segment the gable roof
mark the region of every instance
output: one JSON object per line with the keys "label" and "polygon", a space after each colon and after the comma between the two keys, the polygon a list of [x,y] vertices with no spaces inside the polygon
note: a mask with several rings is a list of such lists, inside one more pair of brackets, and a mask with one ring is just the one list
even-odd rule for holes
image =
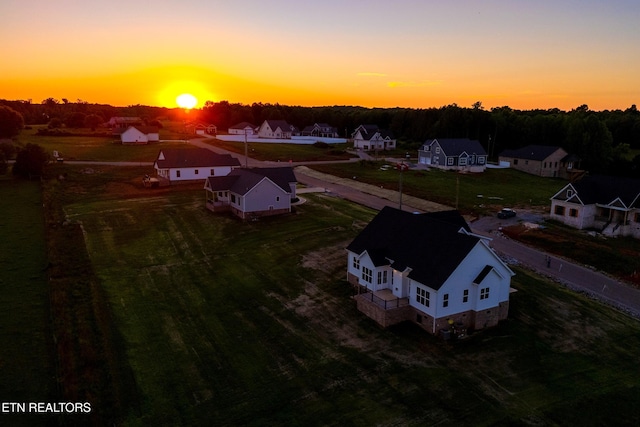
{"label": "gable roof", "polygon": [[160,151],[155,163],[159,168],[164,169],[190,167],[211,167],[222,166],[239,167],[240,163],[238,159],[228,154],[219,154],[207,149],[201,148],[187,148],[183,149],[167,148]]}
{"label": "gable roof", "polygon": [[346,248],[350,251],[361,255],[366,251],[376,266],[389,265],[400,272],[410,268],[408,277],[432,288],[438,290],[481,239],[479,237],[459,232],[461,228],[470,229],[458,211],[450,211],[421,214],[414,214],[386,206],[378,214]]}
{"label": "gable roof", "polygon": [[561,149],[561,147],[555,146],[533,145],[530,145],[514,150],[505,150],[498,155],[501,157],[509,157],[530,160],[541,161],[545,159],[557,151]]}
{"label": "gable roof", "polygon": [[252,124],[248,122],[243,122],[239,123],[230,127],[229,129],[242,129],[249,128],[254,129],[257,127]]}
{"label": "gable roof", "polygon": [[628,208],[635,207],[640,207],[640,180],[629,178],[609,176],[587,175],[579,181],[572,184],[575,190],[584,204],[609,204],[618,199]]}
{"label": "gable roof", "polygon": [[488,155],[478,140],[472,140],[468,138],[458,138],[454,139],[435,139],[430,142],[426,142],[425,145],[430,145],[436,142],[440,145],[441,148],[447,156],[458,156],[465,152],[470,155],[473,154],[484,156],[482,155]]}
{"label": "gable roof", "polygon": [[221,176],[207,177],[206,187],[213,191],[220,191],[227,190],[237,194],[244,195],[264,179],[267,178],[287,193],[291,193],[290,183],[297,182],[292,167],[280,167],[278,168],[263,168],[241,169],[235,169],[226,176]]}
{"label": "gable roof", "polygon": [[274,131],[278,128],[285,132],[290,132],[292,131],[296,128],[283,120],[266,119],[265,121],[269,126]]}

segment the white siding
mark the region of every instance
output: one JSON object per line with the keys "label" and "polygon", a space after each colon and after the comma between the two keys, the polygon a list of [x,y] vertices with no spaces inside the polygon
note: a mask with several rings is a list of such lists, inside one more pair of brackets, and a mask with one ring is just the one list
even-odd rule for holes
{"label": "white siding", "polygon": [[267,178],[265,178],[244,195],[243,200],[242,210],[247,213],[252,212],[256,212],[269,210],[271,208],[276,210],[283,209],[290,209],[291,203],[290,204],[291,196],[272,181]]}

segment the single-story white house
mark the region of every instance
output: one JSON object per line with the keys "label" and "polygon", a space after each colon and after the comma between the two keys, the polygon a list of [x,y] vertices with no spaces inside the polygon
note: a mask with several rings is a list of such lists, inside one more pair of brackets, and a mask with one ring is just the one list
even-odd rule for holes
{"label": "single-story white house", "polygon": [[242,122],[228,128],[228,133],[232,135],[244,135],[251,136],[257,133],[256,130],[256,126],[248,122]]}
{"label": "single-story white house", "polygon": [[454,326],[460,329],[480,329],[497,325],[499,321],[506,319],[508,314],[511,279],[515,274],[496,254],[489,246],[489,239],[472,233],[464,218],[456,211],[415,214],[385,206],[347,247],[347,280],[359,290],[355,298],[358,309],[384,327],[404,321],[414,322],[432,334],[437,334]]}
{"label": "single-story white house", "polygon": [[151,142],[159,142],[159,131],[158,127],[152,126],[130,126],[120,134],[122,144],[147,144]]}
{"label": "single-story white house", "polygon": [[161,149],[154,163],[160,185],[169,185],[175,183],[203,180],[211,176],[226,176],[235,168],[240,167],[240,163],[238,159],[228,154],[218,154],[208,149],[200,148],[170,149]]}
{"label": "single-story white house", "polygon": [[291,212],[291,204],[296,196],[296,179],[292,167],[235,169],[226,176],[214,176],[207,178],[204,188],[206,193],[206,208],[214,212],[229,211],[243,219],[282,214]]}

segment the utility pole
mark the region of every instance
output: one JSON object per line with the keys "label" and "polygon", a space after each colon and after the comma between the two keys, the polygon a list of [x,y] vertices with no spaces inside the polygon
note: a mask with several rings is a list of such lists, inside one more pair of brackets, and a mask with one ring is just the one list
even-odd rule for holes
{"label": "utility pole", "polygon": [[249,168],[248,167],[248,153],[247,134],[247,129],[244,129],[244,139],[245,157],[245,169]]}

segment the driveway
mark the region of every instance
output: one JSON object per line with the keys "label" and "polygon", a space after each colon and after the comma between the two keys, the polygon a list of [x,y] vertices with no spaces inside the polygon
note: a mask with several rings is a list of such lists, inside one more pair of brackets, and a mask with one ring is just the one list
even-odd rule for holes
{"label": "driveway", "polygon": [[[588,267],[577,264],[572,261],[548,254],[505,237],[500,231],[500,227],[515,223],[521,220],[535,224],[544,213],[529,211],[519,211],[517,217],[503,220],[488,215],[469,224],[475,233],[491,238],[490,246],[511,265],[521,265],[579,292],[583,292],[594,298],[635,316],[640,318],[640,290]],[[298,181],[310,187],[315,187],[360,204],[379,210],[385,206],[400,207],[400,194],[396,191],[384,189],[360,182],[355,179],[350,180],[320,173],[302,165],[294,169]],[[429,212],[452,209],[451,207],[402,194],[402,209],[415,212]],[[190,140],[192,145],[210,149],[217,152],[238,155],[218,148],[199,140]],[[262,162],[249,158],[246,162],[250,166],[259,167],[280,166],[283,164],[272,162]],[[245,164],[244,156],[240,156],[241,164]],[[291,166],[301,165],[306,163],[296,163]]]}

